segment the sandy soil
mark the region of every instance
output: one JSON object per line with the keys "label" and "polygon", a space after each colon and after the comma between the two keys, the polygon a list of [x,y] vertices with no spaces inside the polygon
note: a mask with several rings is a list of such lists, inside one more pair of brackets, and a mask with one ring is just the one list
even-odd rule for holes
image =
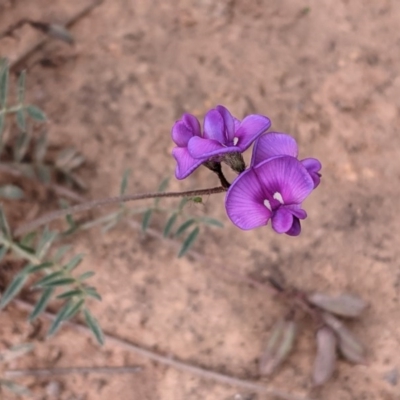
{"label": "sandy soil", "polygon": [[[299,142],[302,156],[318,157],[323,163],[323,183],[305,204],[309,216],[298,239],[274,234],[269,227],[248,232],[237,230],[225,216],[222,194],[208,198],[205,207],[194,210],[221,219],[225,224],[224,230],[206,229],[194,249],[235,270],[263,278],[271,271],[282,274],[288,283],[306,290],[322,290],[331,293],[354,292],[370,302],[372,307],[351,327],[368,346],[368,365],[353,366],[341,361],[334,379],[317,393],[311,389],[310,374],[314,349],[312,325],[305,320],[295,353],[276,375],[260,381],[283,390],[326,400],[400,400],[400,385],[385,379],[386,374],[400,370],[399,284],[400,224],[396,214],[400,192],[400,142],[398,128],[400,121],[400,4],[394,0],[326,0],[317,2],[289,0],[235,0],[149,1],[105,0],[103,4],[71,28],[78,44],[73,48],[53,40],[29,60],[28,98],[45,110],[51,120],[49,130],[53,146],[76,146],[88,159],[80,174],[89,184],[88,198],[99,198],[118,193],[120,178],[125,168],[133,169],[129,192],[151,191],[175,169],[169,132],[174,121],[186,110],[202,118],[207,109],[223,103],[239,118],[249,113],[267,114],[273,121],[273,129],[293,134]],[[140,345],[213,370],[248,379],[258,379],[257,360],[275,320],[285,311],[282,305],[264,293],[217,275],[213,269],[189,258],[176,259],[176,250],[158,240],[147,238],[123,226],[105,235],[95,230],[72,237],[75,252],[87,253],[82,269],[95,269],[97,273],[93,280],[104,300],[91,306],[105,330]],[[65,327],[53,339],[44,341],[44,326],[36,341],[36,350],[13,367],[121,366],[142,365],[142,371],[133,375],[82,375],[20,380],[29,385],[37,399],[260,399],[273,397],[254,395],[157,364],[109,344],[100,349],[93,341]],[[0,30],[24,17],[64,21],[88,1],[14,0],[0,3]],[[31,329],[24,322],[26,315],[11,307],[0,315],[0,331],[3,345],[25,341]],[[27,27],[20,29],[18,40],[7,38],[0,41],[0,55],[14,60],[42,36]],[[179,190],[216,185],[215,177],[200,169],[188,181],[173,181],[171,188]],[[33,61],[58,55],[57,67],[47,68]],[[152,226],[161,227],[162,219]]]}

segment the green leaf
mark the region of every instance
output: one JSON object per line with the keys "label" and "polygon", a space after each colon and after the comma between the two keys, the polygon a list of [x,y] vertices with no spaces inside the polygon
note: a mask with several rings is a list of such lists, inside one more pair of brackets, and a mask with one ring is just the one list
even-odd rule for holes
{"label": "green leaf", "polygon": [[199,203],[199,204],[203,203],[203,201],[202,197],[198,196],[194,197],[193,196],[192,201],[195,203]]}
{"label": "green leaf", "polygon": [[190,197],[183,197],[180,202],[179,207],[178,205],[178,210],[181,211],[184,207],[189,200],[190,202]]}
{"label": "green leaf", "polygon": [[178,255],[178,259],[179,258],[186,254],[187,252],[194,243],[198,235],[200,230],[199,227],[196,227],[196,228],[192,230],[183,243]]}
{"label": "green leaf", "polygon": [[53,257],[54,262],[57,263],[61,262],[61,261],[67,252],[70,250],[71,246],[69,245],[66,245],[59,247],[56,251]]}
{"label": "green leaf", "polygon": [[4,213],[3,207],[0,204],[0,228],[2,235],[3,233],[5,237],[10,238],[11,238],[11,233],[6,217]]}
{"label": "green leaf", "polygon": [[11,184],[6,184],[2,186],[0,186],[0,198],[14,200],[19,200],[23,198],[24,197],[24,193],[22,189],[15,185]]}
{"label": "green leaf", "polygon": [[78,266],[81,262],[83,258],[83,254],[79,254],[75,256],[68,262],[68,263],[63,266],[63,270],[64,269],[69,272],[70,272]]}
{"label": "green leaf", "polygon": [[[170,178],[165,178],[161,183],[158,188],[158,192],[164,192],[167,188],[169,184]],[[160,201],[160,198],[156,198],[154,202],[155,206],[157,207]]]}
{"label": "green leaf", "polygon": [[5,292],[4,292],[0,302],[0,309],[3,309],[20,291],[24,285],[27,279],[27,275],[25,274],[20,274],[16,275],[11,283],[7,288]]}
{"label": "green leaf", "polygon": [[24,132],[26,131],[26,120],[24,107],[16,111],[16,119],[19,129]]}
{"label": "green leaf", "polygon": [[191,226],[197,221],[194,219],[189,219],[183,223],[176,231],[174,236],[177,237],[178,237],[183,233]]}
{"label": "green leaf", "polygon": [[57,296],[58,299],[64,299],[76,296],[82,295],[82,290],[78,289],[73,289],[75,290],[70,290],[63,293]]}
{"label": "green leaf", "polygon": [[123,174],[122,180],[121,183],[120,191],[120,195],[124,195],[126,191],[128,183],[129,178],[131,171],[130,169],[126,169]]}
{"label": "green leaf", "polygon": [[144,213],[142,223],[142,231],[145,233],[149,225],[152,215],[153,210],[151,208]]}
{"label": "green leaf", "polygon": [[2,137],[3,131],[5,124],[5,115],[0,109],[0,144],[2,144]]}
{"label": "green leaf", "polygon": [[18,163],[22,161],[28,149],[30,141],[30,136],[27,132],[23,131],[21,132],[20,132],[15,143],[13,150],[14,156],[14,160]]}
{"label": "green leaf", "polygon": [[104,336],[102,331],[97,321],[93,315],[91,314],[89,310],[85,308],[84,311],[85,320],[88,326],[91,330],[93,333],[99,344],[103,345],[104,343]]}
{"label": "green leaf", "polygon": [[50,287],[45,289],[42,294],[35,306],[29,317],[29,321],[33,321],[44,311],[52,296],[54,292],[54,288]]}
{"label": "green leaf", "polygon": [[30,232],[22,237],[20,241],[20,244],[24,246],[32,248],[33,244],[33,242],[36,236],[36,232]]}
{"label": "green leaf", "polygon": [[217,227],[223,228],[223,226],[224,226],[222,222],[216,219],[208,217],[201,217],[200,219],[204,224]]}
{"label": "green leaf", "polygon": [[41,259],[46,255],[57,236],[57,232],[53,231],[50,231],[47,226],[44,230],[37,247],[36,252],[38,258]]}
{"label": "green leaf", "polygon": [[25,86],[26,76],[26,72],[25,70],[21,72],[18,79],[18,99],[19,103],[23,104],[25,97]]}
{"label": "green leaf", "polygon": [[71,284],[76,282],[77,281],[73,278],[72,278],[64,277],[66,278],[55,279],[45,283],[44,285],[43,282],[40,286],[46,287],[50,287],[63,286]]}
{"label": "green leaf", "polygon": [[0,69],[0,108],[5,109],[6,107],[7,96],[8,92],[9,74],[8,62],[4,59],[1,60]]}
{"label": "green leaf", "polygon": [[25,386],[21,385],[9,380],[5,380],[1,379],[0,382],[0,386],[6,388],[10,391],[17,395],[22,396],[29,396],[30,392]]}
{"label": "green leaf", "polygon": [[9,249],[9,248],[3,245],[3,246],[0,247],[0,261],[2,260],[7,253]]}
{"label": "green leaf", "polygon": [[50,282],[54,280],[58,280],[59,278],[63,276],[63,271],[56,271],[44,277],[38,281],[34,284],[34,287],[38,287],[47,285]]}
{"label": "green leaf", "polygon": [[95,275],[95,272],[93,271],[88,271],[80,275],[77,279],[77,280],[81,282]]}
{"label": "green leaf", "polygon": [[35,120],[41,122],[45,121],[47,120],[46,116],[42,110],[41,110],[37,107],[33,105],[29,105],[25,107],[25,109],[30,117]]}
{"label": "green leaf", "polygon": [[76,315],[81,309],[83,305],[85,300],[83,299],[81,299],[72,305],[64,317],[64,320],[70,319]]}
{"label": "green leaf", "polygon": [[29,265],[25,272],[29,274],[37,272],[51,267],[54,264],[51,262],[46,262],[36,265]]}
{"label": "green leaf", "polygon": [[67,301],[63,307],[61,308],[56,317],[51,325],[47,334],[49,336],[53,335],[59,328],[61,323],[66,319],[69,314],[71,314],[71,310],[75,307],[76,303],[71,299],[71,300]]}
{"label": "green leaf", "polygon": [[96,299],[100,301],[102,301],[102,297],[101,296],[94,287],[85,287],[84,289],[87,295]]}
{"label": "green leaf", "polygon": [[178,216],[178,214],[177,213],[173,213],[168,219],[163,232],[163,236],[166,237],[168,236],[172,228],[175,223]]}

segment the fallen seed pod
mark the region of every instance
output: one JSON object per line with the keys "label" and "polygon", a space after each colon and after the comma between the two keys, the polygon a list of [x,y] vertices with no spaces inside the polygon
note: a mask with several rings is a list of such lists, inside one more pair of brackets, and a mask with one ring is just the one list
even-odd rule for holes
{"label": "fallen seed pod", "polygon": [[342,355],[349,361],[356,364],[361,364],[365,363],[365,351],[364,347],[361,343],[353,334],[342,322],[332,315],[328,313],[324,313],[323,318],[326,324],[334,330],[338,337],[338,347]]}
{"label": "fallen seed pod", "polygon": [[315,293],[308,296],[308,301],[312,304],[324,310],[340,316],[354,318],[359,317],[366,307],[367,303],[357,296],[349,294],[343,294],[335,297],[327,295],[320,293]]}
{"label": "fallen seed pod", "polygon": [[323,326],[322,328],[318,329],[316,336],[317,350],[316,357],[314,362],[313,375],[313,381],[316,386],[322,385],[326,383],[332,376],[334,372],[336,366],[337,354],[337,338],[335,334],[332,329],[327,326]]}
{"label": "fallen seed pod", "polygon": [[285,321],[281,320],[274,327],[266,349],[260,357],[259,368],[260,374],[265,376],[270,375],[285,361],[291,350],[292,350],[296,335],[296,323],[293,321]]}

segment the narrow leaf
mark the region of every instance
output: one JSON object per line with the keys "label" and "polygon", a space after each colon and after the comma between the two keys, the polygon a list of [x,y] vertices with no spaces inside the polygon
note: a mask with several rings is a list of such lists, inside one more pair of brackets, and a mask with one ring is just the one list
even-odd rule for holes
{"label": "narrow leaf", "polygon": [[83,305],[85,300],[83,299],[81,299],[77,301],[79,302],[74,303],[73,306],[71,306],[66,314],[65,313],[64,320],[65,320],[73,318],[81,309]]}
{"label": "narrow leaf", "polygon": [[142,231],[145,233],[149,225],[152,215],[152,209],[149,209],[144,213],[142,223]]}
{"label": "narrow leaf", "polygon": [[74,290],[70,290],[61,294],[56,297],[59,299],[66,299],[74,296],[78,296],[82,294],[82,291],[80,289],[76,289]]}
{"label": "narrow leaf", "polygon": [[2,144],[2,137],[3,131],[5,124],[5,115],[2,111],[1,109],[0,112],[0,147],[3,147],[1,146]]}
{"label": "narrow leaf", "polygon": [[33,241],[36,236],[36,232],[31,232],[23,236],[21,240],[20,239],[20,244],[24,246],[31,247],[32,249]]}
{"label": "narrow leaf", "polygon": [[19,274],[17,275],[16,275],[11,283],[7,288],[2,297],[0,303],[0,309],[3,309],[20,291],[25,283],[27,279],[27,275],[25,274]]}
{"label": "narrow leaf", "polygon": [[53,257],[53,259],[55,263],[59,263],[63,258],[68,251],[70,250],[71,246],[69,245],[65,245],[58,248]]}
{"label": "narrow leaf", "polygon": [[67,29],[67,28],[62,25],[58,24],[49,24],[48,29],[46,33],[50,36],[62,41],[63,41],[71,45],[74,43],[74,39],[72,35]]}
{"label": "narrow leaf", "polygon": [[62,286],[68,285],[76,282],[77,281],[73,278],[69,278],[67,277],[65,278],[55,279],[45,283],[44,285],[42,282],[41,286],[47,287],[51,287]]}
{"label": "narrow leaf", "polygon": [[68,262],[68,263],[63,266],[63,269],[70,272],[78,266],[81,262],[83,258],[83,254],[79,254],[75,256]]}
{"label": "narrow leaf", "polygon": [[5,237],[10,238],[11,238],[11,233],[6,217],[4,213],[3,207],[0,204],[0,228],[2,235],[3,233]]}
{"label": "narrow leaf", "polygon": [[173,213],[168,219],[163,232],[163,236],[166,237],[168,236],[172,228],[175,223],[178,216],[178,214],[177,213]]}
{"label": "narrow leaf", "polygon": [[181,211],[186,204],[190,199],[190,197],[183,197],[180,202],[178,208],[179,211]]}
{"label": "narrow leaf", "polygon": [[85,291],[87,295],[96,299],[100,301],[102,301],[102,297],[101,296],[94,287],[85,287]]}
{"label": "narrow leaf", "polygon": [[42,164],[38,164],[40,165],[37,165],[37,174],[40,181],[45,184],[49,184],[51,180],[51,172],[50,167]]}
{"label": "narrow leaf", "polygon": [[195,227],[187,237],[183,243],[178,255],[178,258],[182,257],[183,255],[187,253],[187,252],[194,243],[198,235],[200,230],[199,227]]}
{"label": "narrow leaf", "polygon": [[35,144],[34,158],[37,163],[42,163],[44,158],[47,151],[47,144],[48,144],[47,140],[47,136],[46,132],[43,132],[37,140]]}
{"label": "narrow leaf", "polygon": [[24,132],[26,131],[26,120],[24,107],[16,111],[16,119],[19,129]]}
{"label": "narrow leaf", "polygon": [[0,197],[4,199],[16,200],[20,200],[24,197],[24,193],[22,189],[15,185],[11,184],[6,184],[2,186],[0,186]]}
{"label": "narrow leaf", "polygon": [[25,97],[25,86],[26,76],[26,72],[25,70],[20,73],[18,80],[17,89],[18,87],[18,99],[19,103],[23,104]]}
{"label": "narrow leaf", "polygon": [[194,219],[189,219],[180,226],[175,233],[174,237],[178,237],[183,233],[191,226],[197,221]]}
{"label": "narrow leaf", "polygon": [[37,107],[33,105],[28,105],[30,106],[25,107],[25,109],[30,117],[35,120],[41,122],[45,121],[47,120],[46,116],[42,110],[41,110]]}
{"label": "narrow leaf", "polygon": [[104,343],[104,336],[102,331],[97,321],[93,315],[92,315],[88,309],[84,309],[84,312],[85,320],[88,326],[91,330],[96,338],[99,344],[103,345]]}
{"label": "narrow leaf", "polygon": [[46,227],[44,231],[43,232],[42,236],[39,241],[36,251],[38,258],[42,259],[45,255],[46,255],[57,236],[57,232],[51,231]]}
{"label": "narrow leaf", "polygon": [[30,392],[25,386],[21,385],[9,380],[5,380],[1,379],[0,382],[0,386],[1,386],[7,389],[17,395],[22,396],[29,396]]}
{"label": "narrow leaf", "polygon": [[81,282],[95,275],[95,272],[93,271],[88,271],[80,275],[77,279],[77,280]]}
{"label": "narrow leaf", "polygon": [[9,249],[7,249],[9,248],[5,246],[1,246],[0,249],[0,261],[2,260],[7,253]]}
{"label": "narrow leaf", "polygon": [[3,59],[1,60],[0,71],[0,108],[1,108],[5,109],[6,105],[8,91],[9,73],[8,63],[7,60]]}
{"label": "narrow leaf", "polygon": [[46,262],[36,265],[31,265],[27,268],[26,273],[30,273],[28,274],[34,273],[38,271],[40,271],[51,267],[54,264],[51,262]]}
{"label": "narrow leaf", "polygon": [[201,217],[201,219],[200,219],[204,224],[217,227],[223,228],[223,226],[224,226],[222,222],[216,219],[208,217]]}
{"label": "narrow leaf", "polygon": [[13,149],[14,151],[14,161],[18,162],[18,163],[22,161],[25,156],[29,146],[30,140],[30,136],[27,132],[23,131],[21,132],[20,132],[17,138]]}
{"label": "narrow leaf", "polygon": [[[164,192],[167,188],[169,184],[169,178],[165,178],[161,183],[158,189],[158,192]],[[160,198],[156,198],[154,201],[155,206],[157,207],[160,201]]]}
{"label": "narrow leaf", "polygon": [[126,191],[128,183],[129,178],[131,171],[130,169],[126,169],[123,174],[122,180],[121,183],[120,191],[120,195],[124,195]]}
{"label": "narrow leaf", "polygon": [[29,321],[33,321],[44,311],[52,296],[54,292],[54,288],[50,287],[45,289],[42,294],[35,306],[29,317]]}
{"label": "narrow leaf", "polygon": [[56,271],[44,277],[37,282],[35,283],[34,287],[38,287],[46,285],[50,282],[57,279],[57,280],[63,275],[63,271]]}
{"label": "narrow leaf", "polygon": [[59,328],[61,323],[65,320],[66,315],[69,313],[71,308],[74,307],[75,303],[71,300],[69,300],[61,309],[52,323],[47,334],[49,336],[53,335]]}

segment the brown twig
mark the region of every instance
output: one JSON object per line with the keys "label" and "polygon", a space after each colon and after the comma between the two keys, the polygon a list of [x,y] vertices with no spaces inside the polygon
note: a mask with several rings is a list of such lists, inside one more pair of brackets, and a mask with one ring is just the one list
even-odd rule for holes
{"label": "brown twig", "polygon": [[[126,340],[119,338],[112,334],[104,333],[104,336],[108,344],[113,344],[144,357],[157,362],[161,364],[166,365],[185,372],[191,373],[205,379],[210,379],[220,383],[238,387],[244,390],[248,390],[264,394],[269,394],[287,400],[311,400],[302,396],[290,394],[275,388],[265,386],[256,382],[246,380],[233,377],[192,365],[175,359],[169,356],[165,356],[131,343]],[[63,325],[70,327],[79,332],[88,335],[92,335],[91,330],[84,325],[66,320]],[[15,300],[14,302],[19,308],[32,313],[33,307],[31,304],[21,300]],[[51,320],[55,319],[56,315],[48,312],[43,312],[42,315]]]}
{"label": "brown twig", "polygon": [[138,367],[78,367],[62,368],[40,369],[19,369],[7,370],[3,372],[4,377],[8,379],[23,377],[27,376],[44,377],[58,375],[81,374],[89,373],[106,374],[116,374],[135,373],[140,372],[143,368],[136,366]]}
{"label": "brown twig", "polygon": [[172,198],[189,197],[207,195],[226,192],[226,188],[219,187],[178,192],[154,192],[130,195],[126,195],[106,198],[85,202],[65,209],[52,212],[46,214],[33,221],[24,224],[18,228],[14,233],[16,236],[33,231],[34,230],[41,226],[49,223],[54,220],[61,218],[68,215],[72,215],[81,212],[90,210],[99,207],[107,205],[118,204],[131,201],[147,199],[162,198]]}

